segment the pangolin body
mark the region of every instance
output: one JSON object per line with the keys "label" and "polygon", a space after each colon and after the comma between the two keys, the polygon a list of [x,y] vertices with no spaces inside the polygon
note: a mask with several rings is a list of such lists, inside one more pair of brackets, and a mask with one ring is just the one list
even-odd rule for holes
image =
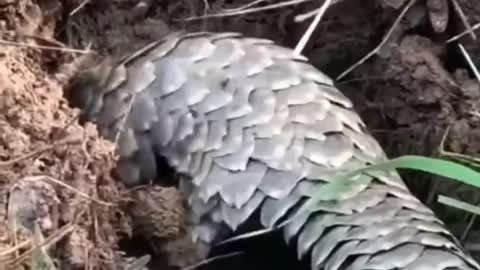
{"label": "pangolin body", "polygon": [[[101,134],[111,140],[118,139],[119,171],[126,184],[135,185],[157,178],[158,173],[158,157],[164,158],[182,177],[180,186],[187,196],[194,224],[193,242],[208,246],[224,238],[225,232],[234,231],[258,209],[262,225],[269,228],[292,216],[318,188],[324,186],[334,175],[386,160],[386,155],[355,112],[351,102],[333,84],[332,80],[311,65],[305,57],[296,55],[290,49],[279,46],[270,40],[246,37],[236,33],[183,33],[173,35],[152,44],[109,70],[109,76],[81,90],[84,116],[97,124]],[[429,209],[413,196],[396,173],[378,172],[355,177],[355,184],[332,200],[319,202],[312,211],[303,213],[282,228],[285,240],[297,247],[298,258],[311,254],[311,269],[341,270],[394,269],[414,270],[480,269],[477,263],[466,254],[455,239]]]}

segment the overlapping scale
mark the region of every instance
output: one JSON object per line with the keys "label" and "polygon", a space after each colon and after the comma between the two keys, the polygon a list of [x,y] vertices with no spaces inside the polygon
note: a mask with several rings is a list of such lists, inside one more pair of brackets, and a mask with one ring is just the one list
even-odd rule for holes
{"label": "overlapping scale", "polygon": [[[463,253],[457,243],[431,211],[410,194],[397,173],[375,171],[355,177],[353,185],[339,191],[334,200],[320,201],[305,214],[297,211],[321,187],[333,180],[333,176],[386,160],[385,154],[374,138],[366,131],[365,124],[354,110],[351,101],[334,86],[332,80],[290,49],[278,46],[266,39],[244,37],[234,33],[207,33],[185,34],[176,33],[135,53],[112,70],[112,76],[89,108],[103,135],[112,140],[120,130],[119,145],[120,160],[117,168],[124,181],[130,185],[142,183],[156,176],[156,155],[166,158],[169,164],[185,175],[181,185],[191,207],[194,239],[211,245],[228,231],[234,231],[256,211],[260,211],[260,220],[264,227],[271,227],[296,214],[300,215],[283,227],[284,237],[289,244],[296,244],[299,258],[310,252],[312,269],[337,270],[359,270],[480,269],[477,263]],[[121,127],[123,116],[128,116],[125,127]]]}

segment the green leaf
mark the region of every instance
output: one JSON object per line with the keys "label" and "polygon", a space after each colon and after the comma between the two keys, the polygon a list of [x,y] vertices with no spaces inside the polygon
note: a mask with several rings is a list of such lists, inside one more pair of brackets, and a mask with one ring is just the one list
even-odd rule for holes
{"label": "green leaf", "polygon": [[453,179],[463,183],[477,187],[480,187],[480,174],[472,169],[454,162],[440,159],[418,156],[408,155],[389,160],[385,162],[363,167],[344,174],[340,174],[334,177],[326,184],[322,186],[316,191],[314,196],[302,207],[301,211],[307,208],[311,208],[319,201],[332,200],[336,200],[343,197],[341,195],[350,190],[355,185],[362,184],[351,179],[360,174],[367,174],[372,171],[389,171],[397,169],[410,169],[429,173]]}
{"label": "green leaf", "polygon": [[465,202],[451,198],[446,196],[440,195],[437,201],[448,206],[462,210],[476,215],[480,215],[480,207],[475,206]]}
{"label": "green leaf", "polygon": [[386,171],[396,169],[411,169],[425,172],[453,179],[476,187],[480,187],[480,173],[468,167],[455,162],[445,160],[419,156],[409,155],[411,156],[404,156],[381,163],[361,168],[354,171],[338,177],[337,179],[347,179],[357,174],[377,170]]}

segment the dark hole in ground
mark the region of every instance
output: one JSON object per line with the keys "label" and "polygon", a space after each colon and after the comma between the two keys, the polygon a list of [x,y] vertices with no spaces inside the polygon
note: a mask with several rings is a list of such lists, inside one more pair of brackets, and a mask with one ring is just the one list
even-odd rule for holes
{"label": "dark hole in ground", "polygon": [[[280,229],[264,234],[253,237],[235,241],[214,247],[209,256],[210,258],[236,252],[244,252],[237,255],[218,260],[197,269],[200,270],[222,270],[226,269],[233,270],[242,270],[246,269],[253,270],[263,270],[267,269],[286,270],[296,269],[299,270],[310,270],[310,260],[307,255],[301,260],[297,260],[296,239],[291,239],[289,246],[285,241],[283,235],[283,229]],[[260,212],[258,209],[249,219],[227,238],[263,229],[259,222],[260,218]]]}
{"label": "dark hole in ground", "polygon": [[282,231],[277,231],[270,234],[259,236],[234,243],[230,243],[222,247],[218,247],[213,250],[210,256],[213,257],[236,252],[245,252],[228,258],[220,259],[197,269],[199,270],[222,270],[226,269],[233,270],[242,270],[246,269],[253,270],[263,270],[267,269],[286,270],[296,269],[299,270],[310,270],[308,258],[298,262],[296,255],[296,251],[293,244],[289,248],[283,239]]}
{"label": "dark hole in ground", "polygon": [[148,265],[151,269],[174,270],[173,268],[169,268],[166,256],[157,253],[154,246],[151,245],[150,241],[142,237],[130,237],[124,234],[119,243],[119,248],[129,256],[136,257],[138,258],[147,254],[152,255],[151,259]]}
{"label": "dark hole in ground", "polygon": [[[207,259],[205,259],[210,261],[194,269],[201,270],[263,270],[267,269],[286,270],[310,270],[310,257],[308,252],[302,260],[297,260],[296,239],[291,239],[290,245],[287,245],[283,237],[283,231],[280,229],[270,233],[228,243],[214,247],[211,251]],[[181,270],[174,267],[168,267],[166,255],[158,251],[151,243],[151,239],[147,239],[140,237],[129,237],[125,235],[122,239],[119,247],[130,256],[140,257],[146,254],[153,255],[149,265],[150,269],[177,270]],[[228,237],[239,235],[257,230],[261,228],[258,223],[259,215],[258,210],[251,218],[234,233]]]}

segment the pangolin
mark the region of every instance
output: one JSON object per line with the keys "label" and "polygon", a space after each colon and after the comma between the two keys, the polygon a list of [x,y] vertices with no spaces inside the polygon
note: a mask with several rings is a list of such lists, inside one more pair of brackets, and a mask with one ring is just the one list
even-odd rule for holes
{"label": "pangolin", "polygon": [[188,199],[193,225],[192,241],[200,248],[207,248],[224,239],[227,233],[235,231],[256,211],[263,227],[272,228],[290,217],[296,216],[281,228],[285,241],[296,248],[299,260],[308,254],[311,258],[311,269],[340,270],[382,270],[393,269],[414,270],[480,269],[479,265],[469,256],[434,213],[413,196],[396,172],[375,172],[356,176],[354,185],[331,200],[319,201],[312,210],[298,212],[301,206],[335,175],[387,160],[386,155],[353,108],[352,102],[337,89],[331,79],[312,65],[307,58],[266,39],[249,37],[238,33],[175,33],[157,41],[121,60],[84,73],[73,82],[71,90],[84,119],[95,123],[103,137],[117,142],[119,174],[126,185],[133,186],[150,182],[160,174],[159,163],[164,161],[181,176],[179,186]]}

